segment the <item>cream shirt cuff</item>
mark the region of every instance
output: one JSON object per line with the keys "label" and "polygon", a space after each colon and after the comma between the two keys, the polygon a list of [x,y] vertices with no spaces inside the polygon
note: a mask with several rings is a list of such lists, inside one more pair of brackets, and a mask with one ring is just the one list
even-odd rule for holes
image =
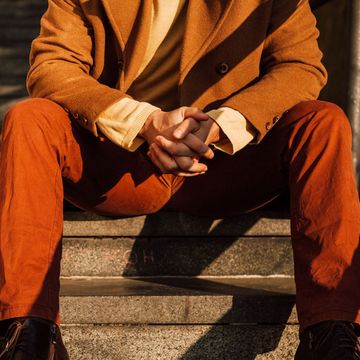
{"label": "cream shirt cuff", "polygon": [[247,145],[255,138],[257,131],[243,115],[239,112],[231,108],[225,107],[220,107],[222,108],[212,110],[207,113],[220,127],[223,132],[228,139],[223,141],[213,144],[216,148],[228,154],[232,155]]}
{"label": "cream shirt cuff", "polygon": [[114,143],[131,152],[135,151],[145,140],[137,136],[149,115],[153,112],[160,109],[146,102],[140,102],[130,98],[123,98],[112,105],[100,114],[96,120],[96,124],[99,130],[109,139]]}

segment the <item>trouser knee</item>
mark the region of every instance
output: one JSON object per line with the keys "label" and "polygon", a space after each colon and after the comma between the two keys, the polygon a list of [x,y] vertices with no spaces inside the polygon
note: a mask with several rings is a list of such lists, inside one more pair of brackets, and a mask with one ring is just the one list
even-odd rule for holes
{"label": "trouser knee", "polygon": [[330,140],[342,136],[349,138],[351,138],[351,128],[349,120],[343,110],[335,104],[328,102],[315,100],[317,101],[306,101],[299,104],[292,108],[286,116],[292,117],[294,119],[299,122],[298,129],[306,127],[310,127],[313,133],[321,132],[322,137],[318,140],[323,140],[325,139]]}
{"label": "trouser knee", "polygon": [[24,144],[25,142],[37,147],[43,141],[55,144],[60,144],[64,142],[64,134],[71,129],[70,120],[62,107],[51,101],[46,99],[28,99],[13,106],[7,113],[4,119],[2,131],[2,142],[3,146],[11,142]]}

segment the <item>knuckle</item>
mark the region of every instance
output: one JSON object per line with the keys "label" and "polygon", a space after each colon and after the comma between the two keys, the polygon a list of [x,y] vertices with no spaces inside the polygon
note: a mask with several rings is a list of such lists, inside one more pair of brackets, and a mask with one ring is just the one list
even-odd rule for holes
{"label": "knuckle", "polygon": [[188,107],[187,106],[183,106],[179,108],[179,110],[181,114],[185,114],[185,113],[188,109]]}
{"label": "knuckle", "polygon": [[173,172],[178,169],[178,168],[177,164],[173,163],[169,163],[171,164],[168,164],[167,168],[169,172]]}
{"label": "knuckle", "polygon": [[174,145],[173,144],[169,144],[169,145],[165,147],[166,151],[171,155],[173,155],[175,153],[176,149]]}
{"label": "knuckle", "polygon": [[200,143],[199,152],[203,154],[207,153],[208,149],[208,147],[204,144],[202,143],[201,145]]}
{"label": "knuckle", "polygon": [[191,163],[192,162],[184,161],[181,167],[182,167],[183,170],[190,171],[192,167],[193,164]]}
{"label": "knuckle", "polygon": [[164,174],[168,174],[172,172],[173,171],[169,165],[165,165],[167,166],[164,166],[163,171]]}

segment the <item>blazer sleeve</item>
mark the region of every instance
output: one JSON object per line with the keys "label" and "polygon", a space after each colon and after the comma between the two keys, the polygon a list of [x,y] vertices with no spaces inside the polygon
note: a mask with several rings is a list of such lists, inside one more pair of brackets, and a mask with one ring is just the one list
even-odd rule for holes
{"label": "blazer sleeve", "polygon": [[271,128],[281,117],[283,113],[301,101],[316,99],[327,80],[327,73],[321,62],[322,54],[318,46],[317,40],[319,33],[316,27],[316,20],[311,11],[308,0],[274,0],[272,9],[271,18],[261,60],[261,72],[259,77],[253,84],[234,95],[221,105],[235,109],[245,116],[258,131],[258,135],[255,141],[259,142]]}
{"label": "blazer sleeve", "polygon": [[126,96],[123,92],[100,83],[90,74],[94,61],[93,57],[94,47],[93,28],[84,14],[77,0],[49,0],[47,12],[42,16],[40,35],[33,41],[30,56],[30,67],[27,77],[27,87],[29,94],[33,97],[47,98],[59,104],[67,110],[85,127],[97,136],[95,121],[99,114],[108,107]]}

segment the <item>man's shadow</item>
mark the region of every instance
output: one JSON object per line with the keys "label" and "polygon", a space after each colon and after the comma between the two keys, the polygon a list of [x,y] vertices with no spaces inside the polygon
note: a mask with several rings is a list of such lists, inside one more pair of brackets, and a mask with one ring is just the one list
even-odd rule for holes
{"label": "man's shadow", "polygon": [[[275,350],[278,346],[289,318],[293,322],[295,318],[293,312],[295,300],[294,294],[278,292],[261,288],[241,286],[230,284],[217,283],[215,278],[194,278],[190,281],[180,276],[195,277],[202,274],[214,261],[231,247],[240,237],[245,235],[263,216],[265,212],[259,211],[250,215],[245,215],[236,222],[230,218],[223,219],[214,226],[214,219],[207,217],[193,217],[183,214],[177,214],[172,217],[171,227],[175,230],[172,236],[155,237],[150,234],[161,234],[161,228],[166,228],[166,224],[160,223],[164,220],[161,213],[147,216],[142,230],[134,243],[128,262],[122,276],[144,276],[142,280],[157,284],[164,284],[180,290],[195,290],[211,296],[228,295],[233,296],[232,305],[222,317],[182,355],[180,359],[240,359],[250,360],[255,359],[257,355]],[[287,194],[266,207],[265,215],[270,216],[287,218],[286,206],[288,199]],[[190,320],[188,324],[182,324],[194,329],[207,328],[209,324],[192,324]],[[174,244],[182,242],[185,245],[175,252]],[[205,252],[207,256],[196,256],[199,251]],[[229,237],[223,234],[234,234]]]}

